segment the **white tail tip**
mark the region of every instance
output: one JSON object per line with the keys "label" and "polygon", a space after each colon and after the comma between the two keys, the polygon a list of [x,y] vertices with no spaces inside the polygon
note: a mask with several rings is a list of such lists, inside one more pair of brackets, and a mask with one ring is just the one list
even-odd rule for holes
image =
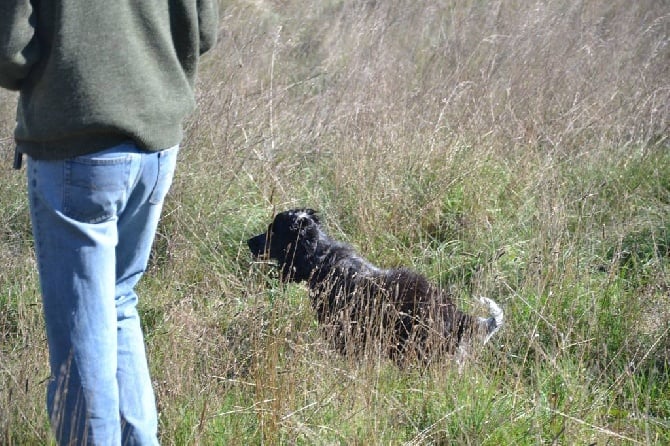
{"label": "white tail tip", "polygon": [[487,343],[494,333],[497,332],[504,322],[504,312],[496,302],[489,298],[481,296],[479,299],[482,304],[488,307],[490,316],[487,318],[480,317],[479,320],[486,328],[487,334],[484,340],[484,344]]}

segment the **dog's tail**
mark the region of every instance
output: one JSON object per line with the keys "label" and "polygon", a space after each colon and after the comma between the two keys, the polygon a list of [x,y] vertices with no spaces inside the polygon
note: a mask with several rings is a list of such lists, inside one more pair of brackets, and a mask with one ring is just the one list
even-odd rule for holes
{"label": "dog's tail", "polygon": [[504,322],[504,316],[503,311],[497,303],[491,299],[486,297],[480,297],[480,302],[489,308],[490,317],[486,318],[482,317],[479,318],[479,322],[485,329],[486,335],[483,343],[486,344],[490,339],[500,328]]}

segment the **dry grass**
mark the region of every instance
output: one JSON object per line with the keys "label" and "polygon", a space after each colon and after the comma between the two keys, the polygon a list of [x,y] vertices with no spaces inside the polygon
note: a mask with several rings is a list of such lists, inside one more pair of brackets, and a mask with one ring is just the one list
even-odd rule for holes
{"label": "dry grass", "polygon": [[[159,404],[162,444],[659,444],[670,442],[670,274],[670,154],[668,136],[670,102],[670,8],[665,2],[583,1],[293,1],[223,1],[220,44],[201,66],[198,112],[190,122],[179,171],[166,207],[149,273],[141,285],[143,319]],[[492,347],[477,353],[462,369],[447,361],[426,371],[400,370],[376,357],[360,363],[333,355],[321,339],[303,288],[279,285],[271,270],[251,263],[243,240],[263,229],[273,212],[301,204],[319,209],[332,236],[351,242],[372,261],[383,266],[410,265],[453,290],[462,306],[478,311],[471,296],[485,294],[504,305],[508,323]],[[47,443],[49,436],[43,408],[46,355],[22,176],[7,169],[0,176],[0,262],[0,442],[7,444]],[[0,145],[9,165],[14,97],[3,92],[0,97]]]}

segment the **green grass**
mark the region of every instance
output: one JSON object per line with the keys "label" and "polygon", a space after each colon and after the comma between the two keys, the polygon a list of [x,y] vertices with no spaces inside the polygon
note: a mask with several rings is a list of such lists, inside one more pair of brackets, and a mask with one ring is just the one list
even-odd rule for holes
{"label": "green grass", "polygon": [[[198,88],[198,110],[189,121],[179,168],[164,211],[148,272],[140,285],[140,308],[159,408],[161,442],[167,445],[237,445],[258,444],[335,445],[664,444],[670,442],[670,273],[669,8],[661,2],[572,2],[386,1],[222,1],[221,42],[203,62]],[[425,370],[401,369],[374,355],[362,361],[340,357],[323,342],[303,286],[280,284],[273,268],[252,263],[244,240],[265,228],[273,213],[296,205],[317,208],[331,236],[351,243],[376,265],[409,265],[451,291],[460,306],[478,314],[483,311],[472,297],[487,294],[505,308],[506,325],[490,345],[473,351],[466,361],[445,360]],[[44,406],[47,355],[23,175],[9,170],[16,96],[0,92],[0,149],[7,166],[0,175],[0,444],[51,444]]]}

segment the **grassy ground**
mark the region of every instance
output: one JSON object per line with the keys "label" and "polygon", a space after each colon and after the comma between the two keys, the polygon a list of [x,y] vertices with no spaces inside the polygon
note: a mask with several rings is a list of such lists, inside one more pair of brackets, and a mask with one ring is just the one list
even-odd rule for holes
{"label": "grassy ground", "polygon": [[[223,1],[220,44],[203,63],[198,91],[199,109],[189,122],[178,173],[165,209],[148,274],[140,285],[141,309],[160,412],[160,436],[164,445],[331,444],[441,444],[666,444],[670,442],[670,39],[670,5],[659,1],[360,1]],[[251,263],[244,240],[263,229],[275,211],[306,204],[319,210],[331,235],[351,243],[372,261],[383,266],[408,265],[450,289],[462,307],[481,313],[472,296],[489,295],[504,306],[507,324],[491,345],[477,352],[461,368],[449,360],[425,370],[400,370],[379,357],[357,362],[336,356],[322,343],[303,287],[279,285],[269,269]],[[0,95],[0,144],[6,168],[0,171],[0,434],[2,444],[50,444],[44,405],[47,356],[22,173],[9,171],[15,97],[4,91]]]}

